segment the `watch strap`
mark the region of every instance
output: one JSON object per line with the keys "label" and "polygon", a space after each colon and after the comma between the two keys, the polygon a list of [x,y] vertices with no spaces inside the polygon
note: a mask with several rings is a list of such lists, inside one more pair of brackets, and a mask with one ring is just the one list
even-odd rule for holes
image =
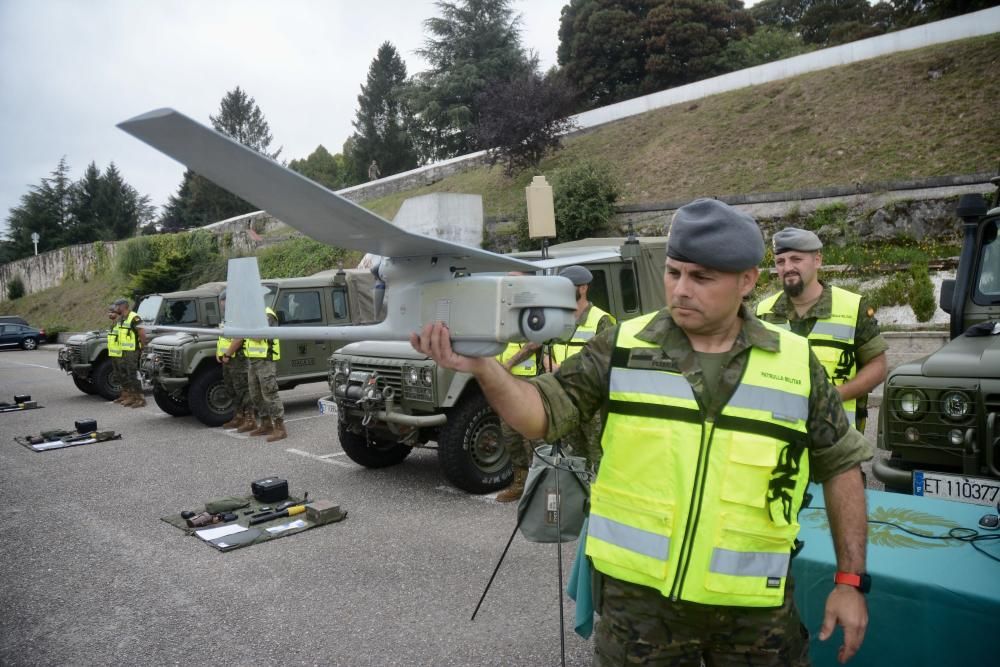
{"label": "watch strap", "polygon": [[851,586],[866,594],[870,588],[870,578],[866,573],[858,574],[838,571],[835,575],[834,580],[835,584],[842,584]]}

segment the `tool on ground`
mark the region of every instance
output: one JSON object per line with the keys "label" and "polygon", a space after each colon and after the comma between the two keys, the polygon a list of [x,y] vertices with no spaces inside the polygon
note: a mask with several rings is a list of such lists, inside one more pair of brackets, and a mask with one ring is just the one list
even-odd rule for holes
{"label": "tool on ground", "polygon": [[264,515],[251,518],[248,525],[255,525],[279,518],[288,517],[305,512],[306,510],[305,506],[300,504],[279,511],[275,511]]}

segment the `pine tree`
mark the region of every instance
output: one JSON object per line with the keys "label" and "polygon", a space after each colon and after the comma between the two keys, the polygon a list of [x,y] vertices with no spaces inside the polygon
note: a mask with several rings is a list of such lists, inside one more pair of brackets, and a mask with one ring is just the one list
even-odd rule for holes
{"label": "pine tree", "polygon": [[353,137],[351,161],[355,168],[364,171],[353,175],[359,180],[366,179],[369,165],[375,160],[381,176],[387,176],[414,168],[419,164],[411,133],[414,122],[405,100],[404,93],[407,75],[406,66],[393,45],[387,41],[381,45],[369,68],[366,82],[361,88],[361,93],[358,97],[358,108],[353,125],[356,131]]}
{"label": "pine tree", "polygon": [[421,159],[426,161],[457,156],[480,148],[475,131],[481,112],[477,97],[492,86],[524,76],[537,68],[537,60],[529,57],[521,46],[519,28],[520,18],[513,13],[511,0],[457,0],[453,2],[440,1],[436,3],[441,16],[425,20],[425,26],[431,35],[418,53],[429,62],[429,70],[417,76],[411,89],[411,106],[418,119],[417,146]]}
{"label": "pine tree", "polygon": [[[257,210],[256,207],[190,170],[186,170],[176,195],[170,197],[160,220],[164,227],[173,230],[201,226]],[[238,141],[242,144],[273,159],[277,158],[282,148],[270,153],[272,137],[268,123],[254,99],[238,86],[223,97],[218,115],[210,116],[210,121],[216,130]]]}

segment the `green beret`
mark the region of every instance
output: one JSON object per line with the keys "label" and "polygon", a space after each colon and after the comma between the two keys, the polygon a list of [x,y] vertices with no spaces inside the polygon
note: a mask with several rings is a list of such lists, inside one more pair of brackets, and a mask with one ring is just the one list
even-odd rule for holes
{"label": "green beret", "polygon": [[668,235],[666,256],[677,260],[694,263],[717,270],[734,273],[758,266],[764,255],[764,241],[759,227],[753,217],[718,200],[703,198],[686,205],[675,211]]}
{"label": "green beret", "polygon": [[818,236],[814,232],[793,227],[788,227],[775,233],[772,238],[772,242],[775,256],[789,251],[812,252],[821,250],[823,245]]}

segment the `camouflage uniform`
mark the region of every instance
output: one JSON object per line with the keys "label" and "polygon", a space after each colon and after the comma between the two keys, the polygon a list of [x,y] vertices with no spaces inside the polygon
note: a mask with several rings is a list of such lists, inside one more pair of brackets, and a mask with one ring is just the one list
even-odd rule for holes
{"label": "camouflage uniform", "polygon": [[120,359],[120,385],[123,391],[129,392],[141,396],[142,394],[142,386],[138,376],[138,371],[139,361],[142,350],[142,345],[140,336],[136,329],[142,324],[142,320],[137,316],[133,321],[133,329],[136,341],[136,349],[131,351],[122,351],[122,356]]}
{"label": "camouflage uniform", "polygon": [[[823,286],[823,290],[818,301],[811,306],[804,316],[800,317],[786,294],[782,292],[772,307],[771,312],[764,314],[761,319],[776,324],[783,325],[787,322],[791,331],[806,338],[812,330],[818,319],[829,318],[832,312],[833,296],[830,286],[820,281]],[[859,369],[876,357],[888,350],[888,344],[880,334],[878,323],[874,316],[876,310],[861,300],[855,326],[854,351],[856,362]],[[856,399],[857,426],[859,431],[864,432],[868,398],[866,394]]]}
{"label": "camouflage uniform", "polygon": [[[778,610],[672,602],[657,591],[601,575],[595,590],[601,598],[599,610],[602,614],[595,641],[595,665],[647,664],[701,664],[754,664],[793,665],[808,664],[807,637],[791,598],[792,578],[787,579],[785,605]],[[659,345],[688,381],[707,419],[715,419],[739,384],[752,346],[777,351],[780,337],[765,327],[744,304],[740,313],[744,323],[729,353],[724,353],[717,387],[707,387],[699,359],[684,331],[675,324],[665,308],[636,337]],[[595,412],[605,413],[611,355],[618,327],[596,336],[581,352],[567,360],[556,373],[529,380],[540,390],[549,425],[546,439],[550,441],[587,422]],[[816,357],[810,353],[811,388],[807,423],[810,469],[814,481],[823,482],[871,458],[871,444],[848,424],[839,396]]]}
{"label": "camouflage uniform", "polygon": [[[272,420],[284,418],[284,407],[279,395],[276,363],[271,357],[271,349],[268,345],[268,356],[264,358],[248,358],[248,383],[249,401],[260,418],[268,417]],[[268,319],[270,326],[274,326],[278,323],[270,313]]]}
{"label": "camouflage uniform", "polygon": [[249,392],[249,361],[245,356],[241,348],[229,358],[228,362],[222,365],[223,381],[228,393],[233,399],[233,406],[236,411],[240,412],[250,407],[251,403]]}
{"label": "camouflage uniform", "polygon": [[[600,443],[602,427],[602,415],[596,411],[589,420],[580,424],[563,435],[561,439],[561,444],[568,449],[570,453],[586,458],[588,467],[595,468],[599,464],[602,454]],[[611,316],[605,316],[598,323],[595,336],[614,326]],[[576,322],[578,326],[586,322],[591,306],[590,304],[583,312]]]}

